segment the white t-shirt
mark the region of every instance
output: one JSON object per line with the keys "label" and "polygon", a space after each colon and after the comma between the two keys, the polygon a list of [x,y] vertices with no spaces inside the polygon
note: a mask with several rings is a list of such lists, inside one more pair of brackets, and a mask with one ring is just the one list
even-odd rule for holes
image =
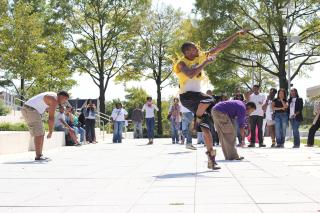
{"label": "white t-shirt", "polygon": [[189,110],[181,104],[180,107],[180,112],[183,113],[187,113],[192,111]]}
{"label": "white t-shirt", "polygon": [[125,121],[125,116],[129,115],[128,114],[128,113],[125,109],[121,108],[119,109],[115,108],[115,110],[114,108],[111,115],[113,120],[116,121]]}
{"label": "white t-shirt", "polygon": [[142,111],[145,111],[146,112],[146,116],[144,117],[149,118],[153,118],[155,117],[154,110],[159,111],[158,107],[157,106],[153,104],[150,106],[149,106],[146,104],[145,103],[142,109]]}
{"label": "white t-shirt", "polygon": [[38,111],[40,113],[38,114],[43,114],[49,106],[45,103],[44,98],[45,96],[49,96],[54,97],[57,101],[57,94],[53,92],[43,92],[45,93],[41,93],[31,98],[27,101],[26,100],[25,105],[32,107]]}
{"label": "white t-shirt", "polygon": [[256,105],[256,110],[251,113],[250,116],[256,115],[261,116],[265,115],[264,114],[262,107],[264,102],[265,104],[266,97],[262,94],[260,93],[257,95],[254,94],[250,95],[250,99],[249,100],[250,102],[254,102]]}
{"label": "white t-shirt", "polygon": [[64,127],[64,125],[61,121],[61,120],[66,121],[66,117],[64,113],[60,113],[60,112],[55,116],[55,120],[54,125],[56,127]]}
{"label": "white t-shirt", "polygon": [[180,94],[184,93],[188,91],[199,92],[201,91],[201,87],[202,81],[198,79],[188,79],[183,86],[181,86],[180,90]]}
{"label": "white t-shirt", "polygon": [[290,104],[290,114],[289,118],[291,118],[294,114],[295,116],[295,109],[296,99],[298,98],[292,98],[292,102]]}
{"label": "white t-shirt", "polygon": [[272,116],[273,114],[272,104],[272,100],[269,100],[269,102],[267,106],[266,113],[266,120],[273,120]]}

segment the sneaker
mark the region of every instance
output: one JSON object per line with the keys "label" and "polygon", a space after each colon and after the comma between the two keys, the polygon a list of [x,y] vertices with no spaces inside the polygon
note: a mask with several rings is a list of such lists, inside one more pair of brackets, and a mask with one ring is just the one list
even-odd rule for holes
{"label": "sneaker", "polygon": [[283,144],[279,144],[275,147],[278,148],[284,148],[284,145]]}
{"label": "sneaker", "polygon": [[210,150],[212,151],[207,151],[206,153],[208,157],[208,168],[214,170],[218,170],[222,168],[218,166],[217,165],[217,164],[215,160],[216,152],[216,150],[212,149]]}
{"label": "sneaker", "polygon": [[153,145],[153,140],[148,140],[150,141],[146,144],[149,145]]}
{"label": "sneaker", "polygon": [[260,149],[262,147],[266,147],[266,145],[264,144],[259,144]]}
{"label": "sneaker", "polygon": [[191,144],[187,144],[186,147],[188,149],[192,150],[196,150],[198,149]]}
{"label": "sneaker", "polygon": [[40,157],[36,157],[35,160],[36,161],[47,161],[48,162],[52,160],[48,157],[46,157],[42,155]]}
{"label": "sneaker", "polygon": [[233,160],[235,160],[239,161],[244,160],[244,157],[240,156],[237,158]]}
{"label": "sneaker", "polygon": [[247,146],[250,148],[254,148],[255,146],[255,144],[251,144]]}
{"label": "sneaker", "polygon": [[307,145],[304,146],[306,147],[314,147],[314,145],[307,144]]}
{"label": "sneaker", "polygon": [[275,148],[276,146],[276,144],[274,142],[271,146],[271,148]]}
{"label": "sneaker", "polygon": [[294,146],[292,147],[294,148],[300,148],[300,146],[296,145]]}

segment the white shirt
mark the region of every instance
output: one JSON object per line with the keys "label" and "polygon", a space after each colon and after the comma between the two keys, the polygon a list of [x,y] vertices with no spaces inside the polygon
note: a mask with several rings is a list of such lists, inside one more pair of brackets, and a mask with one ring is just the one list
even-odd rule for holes
{"label": "white shirt", "polygon": [[254,102],[256,105],[256,110],[251,113],[250,116],[256,115],[259,116],[263,116],[264,114],[262,107],[264,102],[265,104],[266,97],[262,94],[260,93],[257,95],[254,94],[250,95],[250,99],[249,100],[250,102]]}
{"label": "white shirt", "polygon": [[142,109],[142,111],[145,111],[146,112],[146,116],[144,117],[149,118],[153,118],[155,117],[154,110],[159,111],[158,107],[157,106],[153,104],[150,106],[149,106],[146,104],[145,103]]}
{"label": "white shirt", "polygon": [[180,112],[183,113],[187,113],[192,111],[189,110],[181,104],[180,107]]}
{"label": "white shirt", "polygon": [[125,109],[121,108],[119,109],[115,108],[115,110],[114,108],[111,115],[113,120],[116,121],[125,121],[125,116],[129,114],[128,113]]}
{"label": "white shirt", "polygon": [[298,98],[292,98],[292,102],[290,104],[290,114],[289,118],[291,118],[294,114],[295,116],[295,109],[296,99]]}
{"label": "white shirt", "polygon": [[60,113],[60,112],[55,116],[55,120],[54,125],[56,127],[64,127],[64,125],[62,121],[60,120],[66,121],[66,117],[64,113]]}
{"label": "white shirt", "polygon": [[44,98],[45,96],[49,96],[54,97],[57,101],[57,94],[53,92],[43,92],[45,93],[41,93],[31,98],[27,101],[26,100],[25,105],[29,106],[35,109],[40,113],[38,114],[43,114],[49,106],[45,103]]}
{"label": "white shirt", "polygon": [[[273,113],[272,104],[272,100],[269,100],[266,111],[266,120],[273,120],[272,116],[274,112]],[[267,99],[266,101],[268,101]]]}
{"label": "white shirt", "polygon": [[180,94],[184,93],[188,91],[199,92],[201,92],[201,87],[202,81],[198,79],[188,79],[183,86],[181,86],[180,90]]}

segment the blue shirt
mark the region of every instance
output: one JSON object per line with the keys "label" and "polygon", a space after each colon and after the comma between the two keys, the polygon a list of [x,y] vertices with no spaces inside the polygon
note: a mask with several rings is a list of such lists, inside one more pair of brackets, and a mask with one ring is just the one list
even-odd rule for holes
{"label": "blue shirt", "polygon": [[231,119],[233,119],[237,118],[237,121],[239,125],[239,127],[245,127],[246,108],[245,104],[241,101],[237,100],[232,100],[228,101],[220,102],[219,103],[215,105],[213,109],[220,112],[227,114]]}

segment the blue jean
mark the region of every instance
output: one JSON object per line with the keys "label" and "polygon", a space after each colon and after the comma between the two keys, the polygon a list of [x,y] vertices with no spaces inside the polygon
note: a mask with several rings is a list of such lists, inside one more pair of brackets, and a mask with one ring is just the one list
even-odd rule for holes
{"label": "blue jean", "polygon": [[183,136],[187,139],[186,143],[188,144],[192,144],[192,137],[190,133],[190,124],[191,124],[194,117],[192,112],[186,112],[188,113],[183,113],[182,116],[182,132]]}
{"label": "blue jean", "polygon": [[288,115],[285,111],[284,113],[275,113],[275,125],[276,141],[278,145],[283,145],[285,143],[286,131],[288,123]]}
{"label": "blue jean", "polygon": [[154,117],[152,118],[146,118],[147,133],[148,139],[153,139],[154,137],[154,131],[155,123],[155,119]]}
{"label": "blue jean", "polygon": [[171,133],[172,143],[178,143],[179,141],[179,134],[180,126],[180,122],[176,122],[171,120]]}
{"label": "blue jean", "polygon": [[113,143],[121,143],[122,141],[122,137],[123,127],[125,123],[124,121],[114,121],[114,125],[113,138]]}
{"label": "blue jean", "polygon": [[81,127],[74,127],[75,133],[77,136],[79,133],[80,137],[80,142],[83,142],[84,140],[84,136],[85,130]]}
{"label": "blue jean", "polygon": [[299,148],[300,144],[300,136],[299,129],[301,122],[296,120],[297,119],[290,119],[290,121],[292,128],[294,140],[294,146],[298,146]]}

